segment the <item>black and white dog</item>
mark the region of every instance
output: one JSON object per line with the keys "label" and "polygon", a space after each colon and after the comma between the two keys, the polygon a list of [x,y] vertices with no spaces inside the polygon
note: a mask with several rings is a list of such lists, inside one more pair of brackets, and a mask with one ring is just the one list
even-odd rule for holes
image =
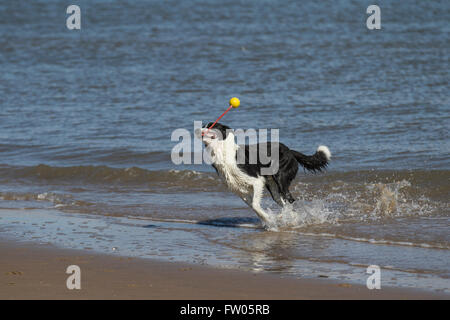
{"label": "black and white dog", "polygon": [[[252,208],[266,225],[269,220],[269,215],[261,208],[261,201],[265,187],[267,188],[275,202],[283,207],[287,202],[291,203],[295,201],[288,188],[298,172],[298,163],[308,171],[319,172],[326,168],[332,155],[326,146],[319,146],[314,155],[308,156],[290,149],[282,143],[270,142],[253,145],[236,145],[234,131],[228,126],[217,123],[212,129],[208,129],[214,123],[209,123],[199,131],[195,134],[201,138],[211,157],[212,165],[231,191],[237,194]],[[266,147],[265,153],[269,158],[278,160],[277,172],[267,175],[261,175],[262,169],[270,167],[272,162],[262,161],[259,150]],[[238,151],[242,151],[246,161],[238,161]],[[256,152],[256,161],[250,161],[250,152]],[[278,150],[278,157],[271,154],[271,150]]]}

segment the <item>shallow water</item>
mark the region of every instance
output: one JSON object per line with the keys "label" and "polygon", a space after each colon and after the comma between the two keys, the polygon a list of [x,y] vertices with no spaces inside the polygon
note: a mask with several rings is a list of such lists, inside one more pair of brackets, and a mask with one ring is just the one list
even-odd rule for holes
{"label": "shallow water", "polygon": [[[0,2],[0,209],[0,223],[3,236],[118,254],[183,261],[297,276],[321,276],[365,283],[365,268],[372,263],[383,267],[383,284],[450,290],[450,232],[449,55],[448,1],[381,1],[382,31],[368,31],[365,25],[367,3],[354,1],[318,2],[234,1],[78,1],[82,11],[82,31],[68,31],[65,27],[65,5],[56,1]],[[282,143],[310,155],[320,143],[329,146],[334,157],[327,173],[318,175],[300,172],[291,189],[297,203],[282,210],[266,198],[263,204],[274,218],[265,232],[254,214],[222,185],[209,165],[174,165],[169,154],[176,143],[170,140],[173,129],[186,128],[192,132],[194,120],[211,122],[224,111],[231,96],[238,96],[243,104],[223,117],[223,122],[234,128],[279,128]]]}

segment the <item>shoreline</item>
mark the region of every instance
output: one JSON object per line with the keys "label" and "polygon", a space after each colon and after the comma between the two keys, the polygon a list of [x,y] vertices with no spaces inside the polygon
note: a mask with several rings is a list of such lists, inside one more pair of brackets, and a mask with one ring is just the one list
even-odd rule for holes
{"label": "shoreline", "polygon": [[[369,290],[363,285],[358,285],[326,279],[300,279],[270,274],[219,268],[207,266],[110,255],[73,249],[61,249],[48,244],[20,243],[0,238],[0,254],[2,258],[0,266],[0,299],[177,299],[206,299],[210,300],[227,299],[236,300],[259,299],[263,300],[330,299],[450,299],[450,294],[433,292],[417,289],[384,287],[380,290]],[[81,270],[81,290],[69,290],[66,286],[66,280],[71,275],[64,273],[69,265],[78,265]]]}

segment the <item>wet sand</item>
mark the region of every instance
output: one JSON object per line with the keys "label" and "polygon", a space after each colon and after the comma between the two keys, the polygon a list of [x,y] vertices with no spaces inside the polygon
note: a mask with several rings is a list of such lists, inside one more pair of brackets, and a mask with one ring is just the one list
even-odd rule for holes
{"label": "wet sand", "polygon": [[[326,279],[301,279],[283,278],[279,276],[213,268],[205,266],[174,263],[91,253],[87,251],[71,250],[55,248],[48,245],[24,244],[0,240],[0,299],[7,299],[449,299],[448,295],[408,289],[384,288],[380,290],[369,290],[364,286],[330,281]],[[81,269],[81,290],[67,290],[66,281],[69,275],[64,272],[69,265],[78,265]]]}

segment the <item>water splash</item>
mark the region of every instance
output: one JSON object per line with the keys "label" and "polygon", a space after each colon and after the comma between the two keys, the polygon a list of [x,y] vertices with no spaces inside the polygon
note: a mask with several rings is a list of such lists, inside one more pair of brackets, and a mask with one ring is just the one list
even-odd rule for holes
{"label": "water splash", "polygon": [[267,228],[272,231],[278,231],[281,229],[289,229],[303,227],[309,225],[329,223],[336,223],[338,220],[339,212],[335,211],[329,206],[327,205],[326,201],[320,200],[315,200],[310,202],[299,200],[292,204],[288,204],[281,208],[266,208],[270,215],[270,219],[266,224]]}
{"label": "water splash", "polygon": [[436,210],[436,206],[407,180],[403,179],[399,181],[385,182],[365,182],[348,184],[348,182],[338,181],[327,187],[316,191],[317,186],[302,182],[295,185],[293,189],[293,194],[298,200],[281,208],[267,200],[263,203],[270,215],[270,219],[266,226],[269,230],[276,231],[282,229],[299,228],[312,225],[345,223],[380,220],[398,217],[432,215]]}

